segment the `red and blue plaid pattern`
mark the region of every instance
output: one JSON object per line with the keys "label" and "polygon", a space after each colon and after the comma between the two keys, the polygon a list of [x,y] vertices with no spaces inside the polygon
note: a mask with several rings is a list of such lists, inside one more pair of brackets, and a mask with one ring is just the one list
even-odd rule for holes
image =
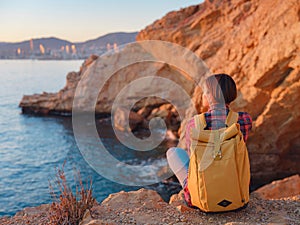
{"label": "red and blue plaid pattern", "polygon": [[[205,117],[207,125],[205,129],[209,130],[213,130],[222,128],[226,126],[225,122],[228,114],[229,113],[229,109],[226,105],[226,108],[219,107],[212,107],[209,111],[205,113]],[[247,140],[250,132],[252,128],[252,119],[250,115],[246,112],[238,112],[239,116],[238,118],[238,122],[240,125],[240,129],[243,135],[245,143]],[[186,127],[186,143],[188,151],[189,156],[190,154],[190,146],[191,142],[190,137],[190,133],[192,128],[195,128],[195,124],[194,119],[191,119],[188,123]],[[191,202],[190,195],[187,185],[188,180],[184,188],[184,193],[185,199],[188,205],[192,206]]]}

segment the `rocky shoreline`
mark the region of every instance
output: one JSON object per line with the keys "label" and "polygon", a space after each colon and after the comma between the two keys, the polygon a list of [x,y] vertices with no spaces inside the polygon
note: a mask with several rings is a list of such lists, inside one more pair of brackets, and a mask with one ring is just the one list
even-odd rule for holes
{"label": "rocky shoreline", "polygon": [[[246,209],[233,212],[210,214],[203,213],[198,210],[187,207],[183,199],[183,192],[173,195],[168,203],[163,201],[161,197],[154,190],[141,189],[137,191],[126,192],[122,191],[118,193],[112,194],[101,203],[97,203],[92,209],[91,212],[87,211],[80,225],[100,225],[109,224],[113,225],[124,224],[175,224],[179,225],[188,224],[220,224],[225,225],[282,224],[296,225],[299,224],[300,212],[300,179],[299,174],[285,179],[273,182],[261,188],[251,194],[249,203]],[[42,224],[40,225],[48,224],[47,216],[48,216],[49,205],[41,205],[41,206],[30,208],[26,208],[12,217],[4,217],[0,218],[0,224],[5,225]],[[282,190],[285,190],[283,194]]]}
{"label": "rocky shoreline", "polygon": [[[240,0],[229,1],[207,0],[204,3],[186,8],[175,12],[171,12],[139,32],[137,36],[137,41],[152,40],[160,40],[174,43],[189,49],[205,61],[211,73],[228,73],[235,79],[239,91],[237,100],[230,106],[236,111],[247,111],[253,117],[254,127],[247,144],[251,163],[252,180],[256,186],[300,172],[300,155],[299,146],[300,134],[298,130],[300,123],[300,60],[299,49],[300,32],[298,28],[300,24],[299,13],[300,5],[297,0],[285,1],[259,0],[250,1]],[[88,99],[99,90],[97,85],[105,83],[101,92],[98,97],[94,110],[96,115],[110,115],[112,108],[112,103],[122,88],[139,78],[151,75],[171,80],[177,84],[190,95],[199,113],[202,111],[201,103],[202,91],[191,80],[186,79],[187,74],[165,63],[158,62],[144,63],[137,63],[118,70],[118,64],[139,59],[137,52],[142,50],[137,48],[131,49],[125,47],[122,53],[109,54],[104,57],[92,56],[84,62],[79,72],[72,72],[67,75],[66,86],[57,93],[46,93],[24,96],[20,103],[23,113],[32,113],[44,115],[71,115],[75,91],[80,80],[84,77],[91,77],[83,83],[84,97],[79,103],[85,110]],[[123,106],[127,106],[130,100],[136,100],[136,104],[130,113],[131,119],[129,128],[125,128],[124,121],[120,116],[116,117],[116,128],[133,130],[148,127],[150,119],[156,116],[162,117],[169,126],[169,133],[172,138],[180,138],[179,146],[185,148],[185,122],[195,114],[191,107],[185,106],[185,118],[181,121],[178,117],[178,112],[163,99],[157,98],[146,98],[140,99],[139,90],[150,90],[148,83],[139,83],[138,90],[130,89],[131,97],[122,101]],[[158,82],[153,82],[150,87],[168,97],[176,96],[176,105],[183,105],[185,101],[180,94],[168,91],[160,87]],[[104,79],[112,71],[116,71],[108,80]]]}
{"label": "rocky shoreline", "polygon": [[[300,173],[300,135],[299,131],[300,121],[300,54],[300,13],[300,5],[298,0],[285,1],[259,0],[248,1],[244,0],[206,0],[204,3],[169,13],[138,33],[137,41],[156,40],[171,42],[187,48],[204,60],[212,73],[228,73],[235,79],[239,91],[237,100],[230,106],[236,111],[248,111],[253,119],[253,130],[247,143],[251,165],[252,183],[256,187],[284,177]],[[225,224],[299,224],[300,213],[299,209],[299,183],[292,179],[288,186],[276,184],[266,192],[274,193],[271,197],[256,191],[251,194],[251,201],[247,209],[237,212],[213,215],[209,215],[187,208],[182,201],[181,194],[174,197],[170,204],[162,201],[159,195],[153,191],[143,189],[135,192],[113,194],[93,209],[91,216],[87,215],[82,224]],[[102,57],[92,56],[84,62],[79,72],[68,73],[65,87],[57,93],[46,93],[24,96],[20,103],[23,113],[32,113],[40,115],[56,115],[71,116],[76,86],[83,77],[90,77],[83,86],[87,92],[86,99],[90,98],[98,89],[97,85],[106,82],[96,102],[95,109],[96,115],[110,115],[112,108],[112,103],[121,89],[138,78],[151,75],[172,80],[189,94],[198,110],[197,114],[202,112],[202,91],[190,80],[186,79],[187,74],[165,63],[158,62],[149,64],[137,63],[121,70],[116,65],[129,60],[136,61],[138,55],[132,54],[131,49],[124,48],[126,55],[118,53]],[[175,108],[163,99],[157,98],[140,98],[139,91],[131,90],[135,105],[130,113],[121,107],[118,115],[114,120],[117,129],[134,131],[147,128],[151,119],[158,116],[164,119],[173,139],[179,138],[179,146],[185,148],[185,122],[195,114],[190,107],[185,107],[185,118],[181,121]],[[39,208],[26,209],[12,218],[0,218],[0,224],[19,224],[34,223],[43,224],[47,214],[47,205]],[[183,105],[184,99],[178,93],[169,93],[154,82],[151,87],[157,88],[157,92],[162,92],[168,97],[176,95],[178,104]],[[128,112],[130,116],[130,123],[128,128],[121,117]],[[149,83],[141,83],[139,89],[149,90]],[[105,76],[114,70],[118,71],[106,81]],[[286,193],[286,196],[275,197],[275,193]],[[296,187],[298,193],[294,194],[289,187]],[[83,100],[79,103],[85,108],[87,103]],[[129,98],[121,104],[128,104]]]}
{"label": "rocky shoreline", "polygon": [[[78,72],[70,72],[66,77],[66,86],[57,93],[50,93],[44,92],[40,94],[24,95],[19,104],[19,106],[24,114],[32,114],[40,116],[47,116],[51,115],[56,116],[72,116],[73,103],[75,90],[80,80],[83,76],[90,76],[93,80],[93,72],[97,67],[101,67],[101,60],[98,56],[92,55],[86,60],[85,60]],[[124,130],[126,120],[125,115],[129,112],[129,124],[128,131],[133,131],[145,129],[149,129],[149,121],[156,117],[162,118],[166,123],[168,130],[168,137],[172,139],[178,139],[179,137],[178,131],[180,127],[180,119],[176,108],[166,100],[154,97],[142,99],[135,103],[135,104],[130,112],[124,107],[120,106],[115,113],[114,120],[114,126],[120,130]],[[129,78],[119,77],[115,75],[104,90],[97,101],[98,102],[94,113],[97,119],[111,116],[112,109],[111,103],[118,93],[119,87],[125,85],[134,78]],[[165,65],[155,65],[157,72],[161,69],[165,67]],[[191,84],[187,84],[187,88],[191,95],[192,89]],[[89,86],[91,92],[95,91],[97,86],[93,87]],[[135,78],[142,75],[138,74],[133,76]],[[132,73],[133,71],[129,70],[125,73]],[[178,82],[180,82],[180,76],[177,76]],[[91,112],[82,112],[83,115]],[[145,74],[149,73],[145,70]],[[140,96],[136,96],[137,100]],[[110,95],[109,99],[106,98]],[[179,97],[178,102],[181,100]],[[92,83],[97,83],[96,81]]]}

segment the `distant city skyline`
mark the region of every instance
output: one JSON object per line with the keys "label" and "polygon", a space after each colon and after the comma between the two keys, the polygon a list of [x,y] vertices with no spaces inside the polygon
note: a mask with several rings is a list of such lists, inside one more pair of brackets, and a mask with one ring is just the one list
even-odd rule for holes
{"label": "distant city skyline", "polygon": [[156,0],[149,1],[133,0],[122,1],[112,0],[108,1],[102,0],[44,0],[40,1],[32,0],[0,0],[0,30],[0,42],[17,42],[36,38],[49,37],[55,37],[67,40],[73,42],[80,42],[95,38],[108,33],[123,31],[128,32],[139,31],[165,15],[166,13],[203,2],[203,0],[168,0],[170,1]]}
{"label": "distant city skyline", "polygon": [[55,38],[48,38],[32,39],[20,42],[14,43],[0,43],[0,59],[53,59],[57,60],[78,59],[85,59],[94,54],[97,55],[101,55],[106,52],[111,50],[118,51],[119,47],[125,44],[136,41],[135,40],[137,32],[130,32],[132,33],[124,32],[118,32],[105,35],[93,40],[89,40],[85,42],[79,42],[73,43],[66,40]]}

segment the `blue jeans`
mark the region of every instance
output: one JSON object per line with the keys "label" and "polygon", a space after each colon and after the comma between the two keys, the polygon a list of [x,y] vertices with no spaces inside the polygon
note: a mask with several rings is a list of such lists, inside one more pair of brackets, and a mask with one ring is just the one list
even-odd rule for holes
{"label": "blue jeans", "polygon": [[184,188],[186,184],[188,175],[189,159],[189,157],[186,151],[180,148],[177,148],[173,147],[167,150],[166,156],[168,161],[168,163],[171,169],[174,173],[179,181],[182,187]]}

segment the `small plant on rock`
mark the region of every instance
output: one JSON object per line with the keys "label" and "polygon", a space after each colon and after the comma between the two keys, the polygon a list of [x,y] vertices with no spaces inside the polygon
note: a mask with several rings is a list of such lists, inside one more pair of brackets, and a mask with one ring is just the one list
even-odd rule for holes
{"label": "small plant on rock", "polygon": [[49,214],[49,224],[54,225],[78,225],[87,210],[91,210],[95,202],[95,200],[92,194],[92,179],[87,183],[86,188],[83,184],[79,170],[76,172],[74,176],[76,183],[76,190],[74,195],[71,188],[68,184],[65,174],[64,169],[64,164],[61,169],[57,168],[55,179],[55,184],[57,187],[59,192],[59,196],[55,192],[53,186],[49,180],[49,185],[50,191],[53,201],[50,207]]}

